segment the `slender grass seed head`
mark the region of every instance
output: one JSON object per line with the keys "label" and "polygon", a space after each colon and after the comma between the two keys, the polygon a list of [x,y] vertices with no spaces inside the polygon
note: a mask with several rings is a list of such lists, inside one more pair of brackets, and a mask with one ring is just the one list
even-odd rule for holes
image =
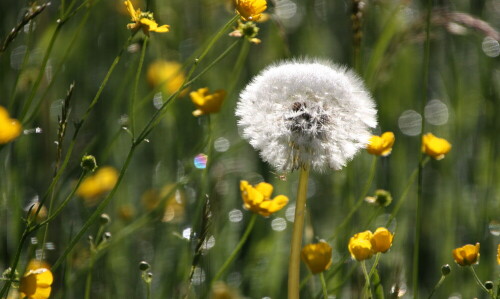
{"label": "slender grass seed head", "polygon": [[291,171],[308,164],[315,170],[320,171],[330,168],[338,170],[345,166],[348,161],[352,159],[359,149],[366,147],[371,136],[370,129],[377,125],[375,104],[361,81],[353,72],[325,61],[315,60],[295,60],[282,62],[268,67],[252,80],[241,93],[236,110],[236,116],[239,117],[238,125],[242,129],[243,135],[260,154],[263,160],[271,164],[279,171]]}

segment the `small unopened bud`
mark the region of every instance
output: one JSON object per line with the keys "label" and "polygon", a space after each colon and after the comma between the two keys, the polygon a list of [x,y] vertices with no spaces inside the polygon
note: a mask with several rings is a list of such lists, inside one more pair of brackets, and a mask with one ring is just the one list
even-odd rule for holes
{"label": "small unopened bud", "polygon": [[94,172],[97,168],[97,163],[95,157],[91,155],[84,155],[82,158],[81,163],[82,164],[80,164],[83,169],[87,171]]}
{"label": "small unopened bud", "polygon": [[392,201],[392,197],[390,192],[385,190],[379,189],[375,191],[375,195],[373,196],[366,197],[365,199],[368,203],[386,207],[390,205]]}
{"label": "small unopened bud", "polygon": [[484,285],[486,289],[491,290],[493,289],[494,285],[495,284],[491,281],[486,281]]}
{"label": "small unopened bud", "polygon": [[103,213],[102,215],[101,213],[100,220],[102,225],[104,225],[110,223],[111,220],[108,214]]}
{"label": "small unopened bud", "polygon": [[112,235],[110,232],[105,232],[103,236],[105,240],[107,240],[111,239]]}
{"label": "small unopened bud", "polygon": [[442,275],[444,276],[448,275],[451,271],[451,268],[449,264],[446,264],[442,266],[441,271]]}
{"label": "small unopened bud", "polygon": [[148,272],[147,275],[148,279],[152,279],[153,275],[153,273],[152,272]]}
{"label": "small unopened bud", "polygon": [[93,236],[89,235],[88,237],[88,241],[92,242],[93,240]]}
{"label": "small unopened bud", "polygon": [[139,269],[142,271],[147,271],[150,267],[150,265],[145,261],[141,261],[139,264]]}
{"label": "small unopened bud", "polygon": [[[37,220],[35,221],[39,223],[41,222],[47,218],[47,210],[44,205],[41,207],[39,212],[37,216],[36,213],[39,208],[39,202],[35,202],[29,207],[28,211],[28,217],[32,220]],[[35,217],[36,214],[36,219],[32,219]]]}

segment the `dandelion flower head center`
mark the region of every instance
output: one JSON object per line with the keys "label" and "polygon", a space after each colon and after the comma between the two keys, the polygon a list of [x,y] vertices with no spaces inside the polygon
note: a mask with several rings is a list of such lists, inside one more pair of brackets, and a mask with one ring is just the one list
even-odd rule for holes
{"label": "dandelion flower head center", "polygon": [[289,61],[267,68],[259,75],[241,92],[236,114],[240,119],[238,124],[243,131],[243,135],[255,149],[259,150],[262,158],[278,169],[284,171],[294,170],[306,164],[310,164],[314,170],[322,170],[326,168],[340,169],[354,156],[359,149],[365,148],[371,135],[369,129],[376,126],[376,110],[370,95],[356,75],[344,68],[322,61]]}

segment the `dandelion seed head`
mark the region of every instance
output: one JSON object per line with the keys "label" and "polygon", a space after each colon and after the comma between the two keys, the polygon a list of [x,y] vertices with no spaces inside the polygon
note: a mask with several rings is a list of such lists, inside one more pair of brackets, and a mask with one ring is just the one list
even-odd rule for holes
{"label": "dandelion seed head", "polygon": [[238,124],[242,129],[244,138],[248,140],[253,147],[259,151],[263,160],[271,164],[277,169],[283,171],[291,171],[309,163],[313,169],[320,171],[327,168],[340,169],[353,157],[359,149],[365,148],[371,135],[369,129],[377,125],[375,103],[361,81],[352,71],[325,61],[317,60],[295,60],[282,62],[269,67],[253,79],[251,83],[241,92],[236,111],[239,120]]}

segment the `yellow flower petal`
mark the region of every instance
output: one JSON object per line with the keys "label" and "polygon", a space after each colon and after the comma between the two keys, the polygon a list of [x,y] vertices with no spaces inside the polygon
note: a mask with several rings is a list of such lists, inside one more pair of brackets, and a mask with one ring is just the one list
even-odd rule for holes
{"label": "yellow flower petal", "polygon": [[371,239],[373,235],[371,231],[361,232],[356,234],[352,237],[350,239],[348,246],[349,251],[352,257],[358,261],[366,260],[372,257],[373,253]]}
{"label": "yellow flower petal", "polygon": [[157,60],[150,64],[147,71],[147,79],[149,84],[154,87],[162,85],[162,91],[168,94],[172,94],[176,92],[181,87],[185,80],[185,75],[182,69],[182,65],[180,63],[173,61]]}
{"label": "yellow flower petal", "polygon": [[451,144],[445,139],[436,137],[431,133],[426,133],[422,138],[422,152],[428,155],[437,160],[443,159],[447,153],[451,150]]}
{"label": "yellow flower petal", "polygon": [[5,144],[10,142],[17,138],[21,133],[22,127],[19,121],[15,119],[10,118],[8,111],[4,107],[0,106],[0,144]]}
{"label": "yellow flower petal", "polygon": [[332,263],[332,248],[327,242],[321,241],[318,243],[305,245],[301,252],[301,257],[313,274],[319,273],[329,269]]}
{"label": "yellow flower petal", "polygon": [[455,262],[461,266],[469,266],[478,263],[478,260],[480,255],[479,253],[480,245],[481,244],[477,243],[475,245],[469,244],[463,246],[455,249],[452,252]]}
{"label": "yellow flower petal", "polygon": [[367,147],[367,151],[371,154],[382,156],[387,156],[391,153],[392,149],[395,139],[394,134],[391,132],[386,132],[379,136],[374,135],[370,139]]}
{"label": "yellow flower petal", "polygon": [[204,114],[215,113],[219,111],[226,94],[225,90],[217,90],[212,94],[210,94],[208,88],[204,87],[206,88],[201,88],[196,91],[191,92],[190,95],[192,102],[196,105],[198,109],[193,112],[193,115],[198,116]]}
{"label": "yellow flower petal", "polygon": [[372,249],[374,253],[376,253],[380,252],[384,253],[388,251],[392,245],[393,238],[393,234],[390,231],[383,227],[379,227],[373,234],[373,235],[370,241],[371,241]]}
{"label": "yellow flower petal", "polygon": [[267,2],[264,0],[235,0],[236,11],[240,14],[241,18],[246,21],[257,21],[261,18],[262,14],[267,8]]}
{"label": "yellow flower petal", "polygon": [[124,1],[124,5],[125,5],[129,14],[131,18],[134,22],[138,20],[138,15],[137,17],[136,12],[131,1],[127,0],[128,1]]}
{"label": "yellow flower petal", "polygon": [[21,279],[19,290],[22,298],[26,297],[30,299],[45,299],[49,298],[51,291],[51,286],[53,282],[53,276],[51,271],[47,268],[41,267],[40,269],[35,267],[48,265],[46,263],[39,261],[30,261],[27,268],[27,272]]}
{"label": "yellow flower petal", "polygon": [[261,182],[255,186],[255,189],[261,193],[262,195],[263,193],[264,198],[269,199],[270,199],[273,190],[273,186],[271,184],[263,182]]}

